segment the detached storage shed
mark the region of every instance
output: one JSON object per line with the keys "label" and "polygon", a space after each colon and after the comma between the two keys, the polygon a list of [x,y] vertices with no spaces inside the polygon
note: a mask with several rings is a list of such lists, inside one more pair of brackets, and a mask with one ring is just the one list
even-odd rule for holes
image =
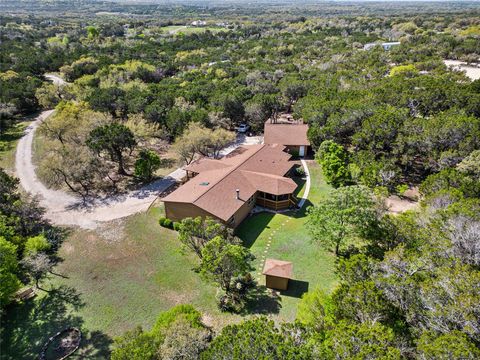
{"label": "detached storage shed", "polygon": [[269,288],[279,290],[288,290],[288,283],[289,279],[292,279],[293,273],[293,265],[291,262],[273,259],[266,259],[263,271],[262,273],[266,276],[266,287]]}

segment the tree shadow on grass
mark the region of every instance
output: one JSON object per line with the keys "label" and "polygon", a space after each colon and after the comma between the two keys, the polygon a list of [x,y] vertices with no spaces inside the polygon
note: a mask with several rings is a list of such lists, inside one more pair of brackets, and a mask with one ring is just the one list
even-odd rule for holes
{"label": "tree shadow on grass", "polygon": [[294,218],[302,218],[306,216],[307,216],[307,209],[311,206],[313,206],[313,203],[308,199],[307,198],[302,208],[290,213],[288,213],[288,215]]}
{"label": "tree shadow on grass", "polygon": [[13,149],[15,145],[15,141],[19,140],[24,134],[24,129],[22,128],[20,123],[13,123],[12,125],[2,129],[0,132],[0,151],[7,151]]}
{"label": "tree shadow on grass", "polygon": [[265,229],[269,228],[268,224],[269,224],[272,219],[275,215],[274,213],[265,212],[252,215],[243,221],[241,225],[235,230],[235,234],[242,240],[245,247],[250,248],[255,242],[258,237]]}
{"label": "tree shadow on grass", "polygon": [[82,342],[78,354],[87,353],[87,358],[92,359],[96,358],[103,359],[108,357],[110,341],[107,335],[97,332],[90,333],[86,330],[82,329],[83,319],[74,313],[85,306],[80,296],[75,289],[65,286],[51,289],[48,293],[40,293],[37,297],[18,304],[13,304],[7,307],[5,312],[1,319],[1,344],[2,350],[1,359],[33,359],[38,357],[42,347],[49,337],[68,327],[78,327],[82,332]]}
{"label": "tree shadow on grass", "polygon": [[301,298],[304,293],[308,292],[309,286],[309,282],[298,280],[296,280],[290,279],[288,285],[288,289],[280,292],[281,295],[284,296],[297,298]]}
{"label": "tree shadow on grass", "polygon": [[252,314],[261,314],[265,315],[270,314],[278,314],[282,306],[280,297],[269,289],[262,285],[259,285],[252,289],[249,295],[247,300],[246,305],[242,313],[243,315]]}

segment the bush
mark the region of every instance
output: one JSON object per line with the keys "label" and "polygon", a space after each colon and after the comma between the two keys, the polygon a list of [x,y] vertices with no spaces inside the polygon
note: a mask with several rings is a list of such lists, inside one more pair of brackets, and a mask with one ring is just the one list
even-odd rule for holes
{"label": "bush", "polygon": [[402,195],[409,189],[408,185],[404,184],[400,184],[396,186],[396,192],[401,195]]}
{"label": "bush", "polygon": [[38,252],[49,250],[51,246],[49,242],[47,240],[44,235],[39,235],[37,236],[28,238],[26,242],[24,251],[25,255],[34,254]]}
{"label": "bush", "polygon": [[172,220],[171,220],[167,218],[168,219],[165,219],[164,223],[164,227],[171,229],[173,229],[173,224]]}
{"label": "bush", "polygon": [[173,225],[173,230],[178,231],[179,231],[181,227],[181,223],[177,222],[174,222]]}
{"label": "bush", "polygon": [[175,223],[171,220],[167,218],[163,217],[162,216],[159,220],[159,222],[160,226],[171,229],[174,229],[174,225]]}
{"label": "bush", "polygon": [[134,168],[134,174],[143,181],[151,181],[156,170],[158,170],[161,166],[161,160],[158,155],[154,152],[149,150],[144,149],[140,151],[139,156],[135,163]]}
{"label": "bush", "polygon": [[219,309],[223,312],[230,312],[237,313],[241,311],[241,307],[239,305],[230,295],[224,293],[220,293],[222,294],[217,295],[217,304]]}
{"label": "bush", "polygon": [[180,318],[184,319],[193,327],[199,328],[204,327],[201,320],[202,314],[191,305],[187,304],[182,304],[173,307],[169,310],[160,314],[157,319],[155,324],[150,332],[155,336],[156,336],[169,327],[169,326]]}
{"label": "bush", "polygon": [[223,312],[227,312],[240,313],[244,309],[247,300],[248,294],[257,284],[249,272],[245,275],[232,279],[232,284],[229,294],[222,291],[218,292],[216,297],[218,308]]}
{"label": "bush", "polygon": [[160,226],[164,227],[166,225],[164,225],[166,218],[164,217],[160,217],[159,222]]}
{"label": "bush", "polygon": [[295,149],[290,150],[289,152],[293,158],[295,158],[299,157],[299,151]]}
{"label": "bush", "polygon": [[305,171],[303,167],[298,167],[296,168],[295,169],[295,175],[301,177],[305,176]]}

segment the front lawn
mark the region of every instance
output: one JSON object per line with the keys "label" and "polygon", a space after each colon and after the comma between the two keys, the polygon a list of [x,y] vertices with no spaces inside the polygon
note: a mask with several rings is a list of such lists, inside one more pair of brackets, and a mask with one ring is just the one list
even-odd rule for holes
{"label": "front lawn", "polygon": [[334,272],[334,256],[311,242],[305,226],[306,218],[305,213],[306,207],[316,203],[328,195],[331,187],[323,181],[319,165],[313,161],[308,162],[312,182],[308,200],[302,209],[296,212],[290,212],[283,214],[262,213],[254,215],[244,221],[237,230],[237,234],[252,251],[257,258],[255,262],[256,268],[255,274],[257,279],[260,279],[260,284],[264,284],[264,276],[259,274],[262,270],[264,258],[272,258],[293,262],[294,281],[290,283],[289,289],[281,294],[277,304],[278,319],[289,321],[294,320],[299,299],[304,292],[319,287],[327,291],[331,291],[337,281]]}

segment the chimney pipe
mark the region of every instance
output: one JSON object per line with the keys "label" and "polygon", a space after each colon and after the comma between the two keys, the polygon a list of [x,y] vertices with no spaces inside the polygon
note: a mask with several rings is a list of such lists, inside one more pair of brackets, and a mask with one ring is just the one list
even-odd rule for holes
{"label": "chimney pipe", "polygon": [[236,189],[236,199],[239,200],[240,198],[240,190],[238,189]]}

